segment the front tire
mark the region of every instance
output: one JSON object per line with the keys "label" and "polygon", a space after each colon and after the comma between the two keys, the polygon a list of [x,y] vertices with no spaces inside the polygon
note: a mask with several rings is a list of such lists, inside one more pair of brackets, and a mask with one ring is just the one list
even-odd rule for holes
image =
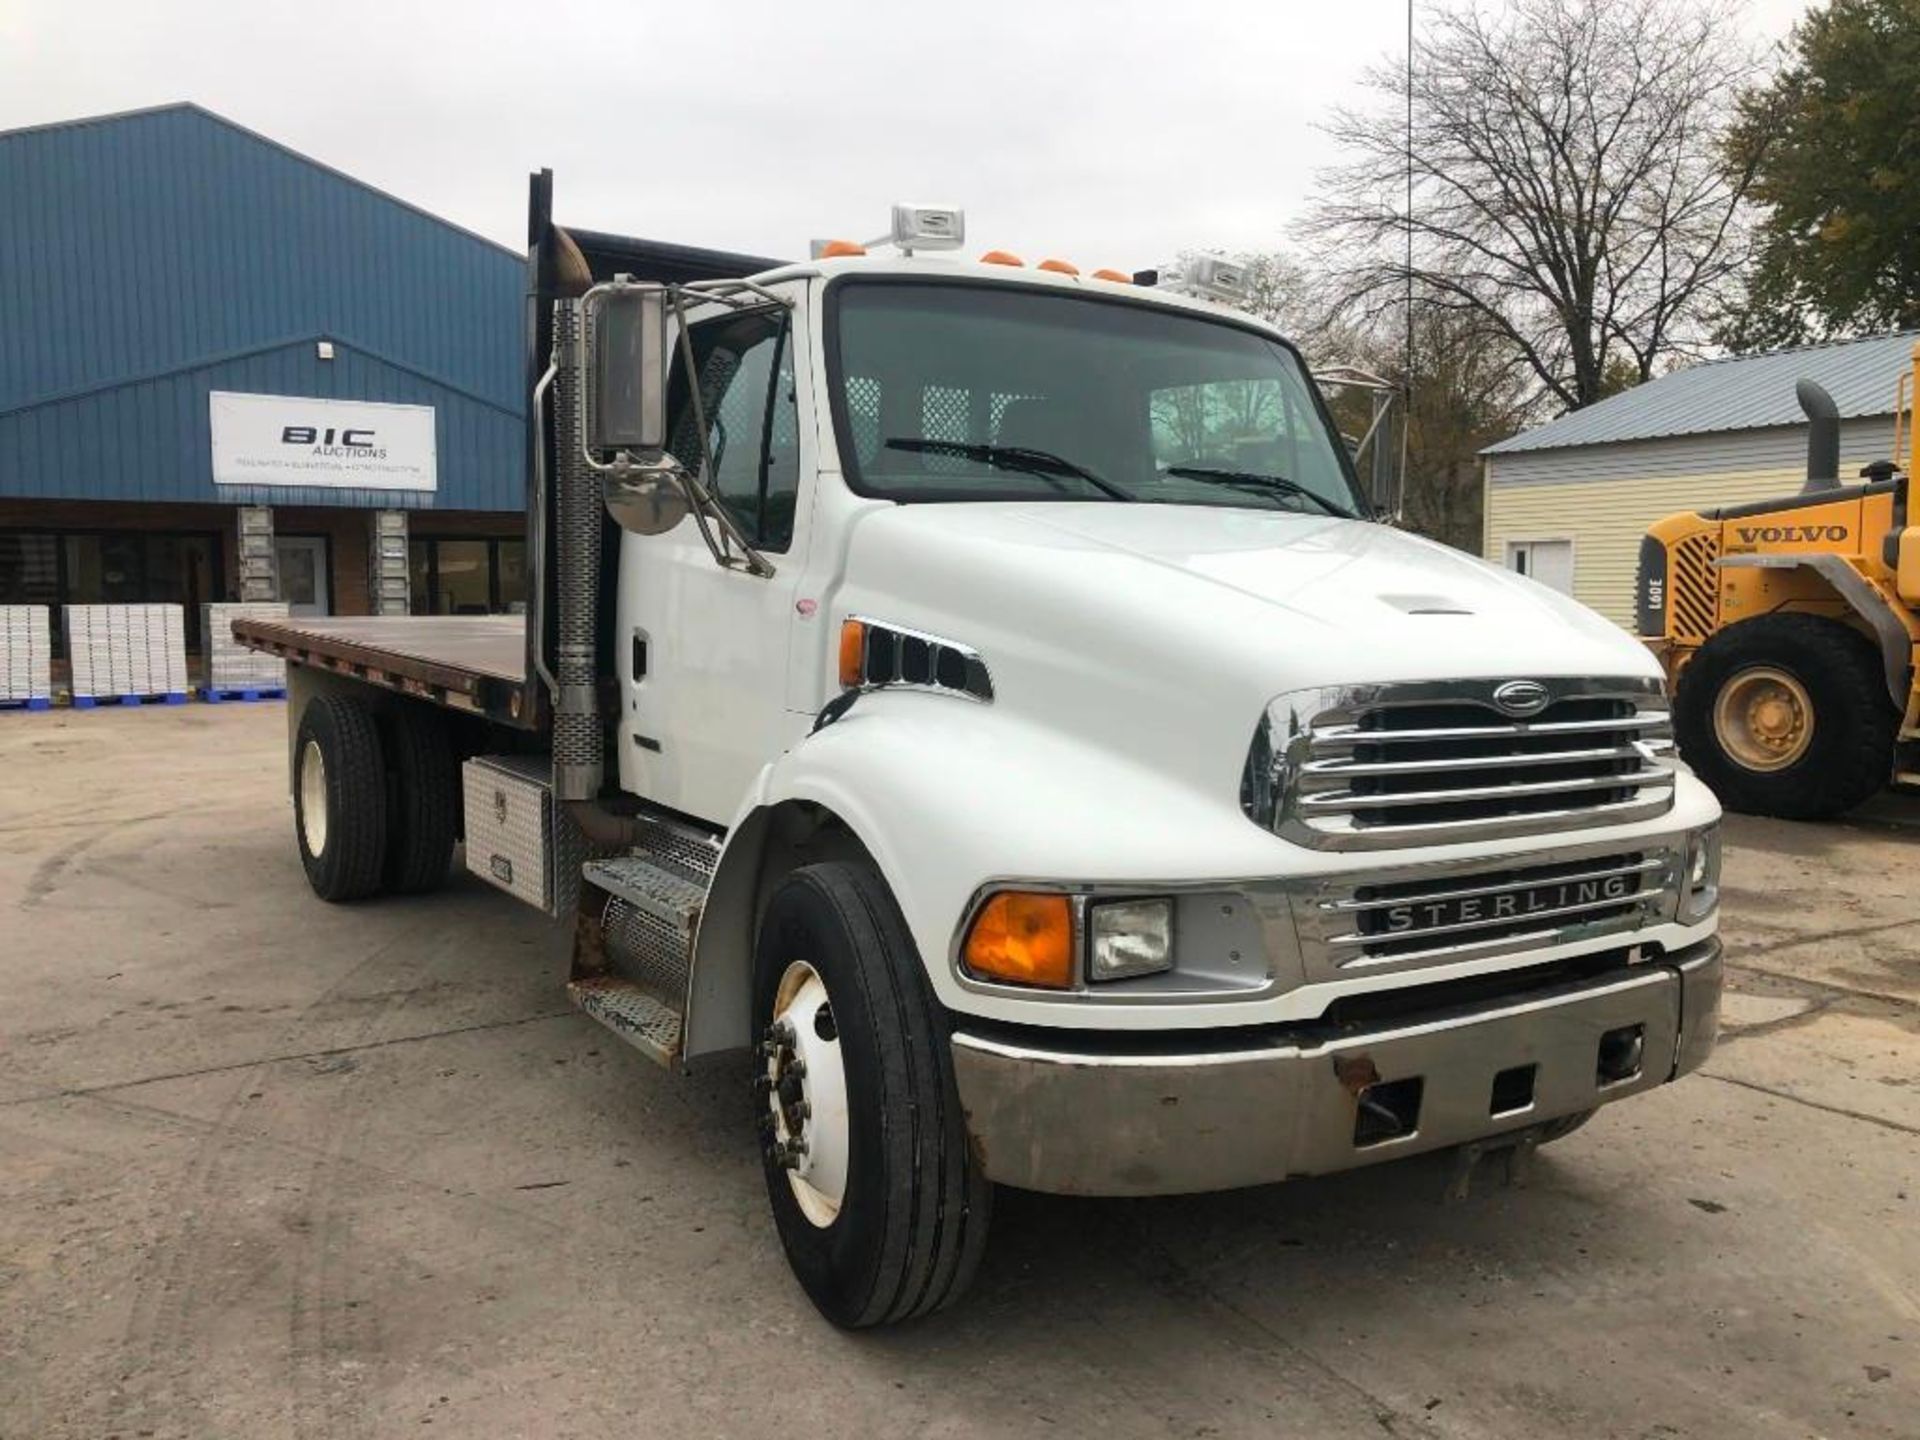
{"label": "front tire", "polygon": [[1675,730],[1681,754],[1730,810],[1789,819],[1826,819],[1842,814],[1869,799],[1888,783],[1893,769],[1898,718],[1888,699],[1879,653],[1864,637],[1839,621],[1817,616],[1787,612],[1741,622],[1714,633],[1682,672],[1674,699]]}
{"label": "front tire", "polygon": [[295,741],[294,775],[295,827],[302,863],[312,890],[329,902],[350,901],[374,894],[381,888],[387,847],[387,790],[384,757],[377,727],[370,708],[353,696],[326,694],[313,697],[303,713]]}
{"label": "front tire", "polygon": [[793,1271],[816,1308],[837,1326],[861,1328],[929,1314],[956,1299],[970,1283],[985,1245],[992,1191],[970,1151],[952,1071],[945,1013],[932,994],[899,908],[874,866],[832,861],[800,868],[780,882],[764,910],[756,946],[753,989],[754,1031],[762,1037],[756,1086],[765,1179],[779,1237]]}

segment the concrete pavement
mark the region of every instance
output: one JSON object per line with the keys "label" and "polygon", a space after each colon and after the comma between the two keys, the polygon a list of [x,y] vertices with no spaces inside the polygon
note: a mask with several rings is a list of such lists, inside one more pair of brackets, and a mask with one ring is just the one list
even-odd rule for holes
{"label": "concrete pavement", "polygon": [[656,1069],[564,1005],[565,936],[504,896],[465,878],[435,897],[330,908],[305,889],[284,793],[281,707],[0,714],[0,1434],[8,1437],[838,1435],[1597,1437],[1920,1436],[1920,834],[1904,801],[1847,825],[1730,824],[1726,927],[1733,967],[1725,1045],[1703,1074],[1611,1111],[1539,1157],[1526,1189],[1481,1184],[1463,1206],[1440,1205],[1445,1162],[1430,1158],[1256,1192],[1145,1202],[1087,1202],[1003,1193],[980,1282],[955,1312],[891,1332],[849,1337],[820,1322],[785,1272],[764,1204],[743,1077],[724,1066],[681,1080]]}

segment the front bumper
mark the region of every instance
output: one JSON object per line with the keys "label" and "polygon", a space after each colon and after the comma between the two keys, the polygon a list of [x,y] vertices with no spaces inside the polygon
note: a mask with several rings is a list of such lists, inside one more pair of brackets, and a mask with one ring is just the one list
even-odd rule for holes
{"label": "front bumper", "polygon": [[[1052,1032],[1044,1043],[957,1030],[952,1039],[956,1078],[972,1141],[990,1179],[1017,1187],[1062,1194],[1143,1195],[1201,1192],[1328,1173],[1517,1131],[1638,1093],[1699,1067],[1717,1036],[1722,971],[1720,942],[1716,937],[1673,955],[1512,999],[1455,1008],[1358,1031],[1297,1034],[1229,1049],[1136,1051],[1103,1047],[1087,1032]],[[1357,1120],[1366,1087],[1418,1079],[1419,1094],[1409,1133],[1356,1144]],[[1601,1037],[1635,1027],[1642,1039],[1638,1072],[1603,1084],[1599,1072]],[[1532,1066],[1530,1104],[1496,1111],[1495,1076]]]}

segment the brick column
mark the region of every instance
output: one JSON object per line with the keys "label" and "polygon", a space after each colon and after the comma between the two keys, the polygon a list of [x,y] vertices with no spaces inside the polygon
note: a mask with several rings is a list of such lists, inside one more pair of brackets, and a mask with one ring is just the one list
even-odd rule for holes
{"label": "brick column", "polygon": [[237,509],[237,547],[239,566],[239,599],[243,602],[272,602],[280,599],[274,536],[273,511],[266,506],[242,506]]}
{"label": "brick column", "polygon": [[404,510],[375,511],[370,518],[370,550],[368,577],[370,612],[376,615],[406,615],[410,610],[408,538],[408,515]]}

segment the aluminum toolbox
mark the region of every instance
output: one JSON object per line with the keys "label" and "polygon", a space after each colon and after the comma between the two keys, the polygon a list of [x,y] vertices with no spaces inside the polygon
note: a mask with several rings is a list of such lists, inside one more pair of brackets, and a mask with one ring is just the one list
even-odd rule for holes
{"label": "aluminum toolbox", "polygon": [[542,757],[486,757],[470,759],[462,766],[467,868],[526,903],[551,911],[552,888],[551,862],[553,815],[549,762]]}
{"label": "aluminum toolbox", "polygon": [[462,766],[466,865],[470,871],[519,899],[556,916],[569,914],[577,901],[583,863],[595,853],[569,817],[552,799],[550,761],[546,756],[491,756],[472,758]]}

